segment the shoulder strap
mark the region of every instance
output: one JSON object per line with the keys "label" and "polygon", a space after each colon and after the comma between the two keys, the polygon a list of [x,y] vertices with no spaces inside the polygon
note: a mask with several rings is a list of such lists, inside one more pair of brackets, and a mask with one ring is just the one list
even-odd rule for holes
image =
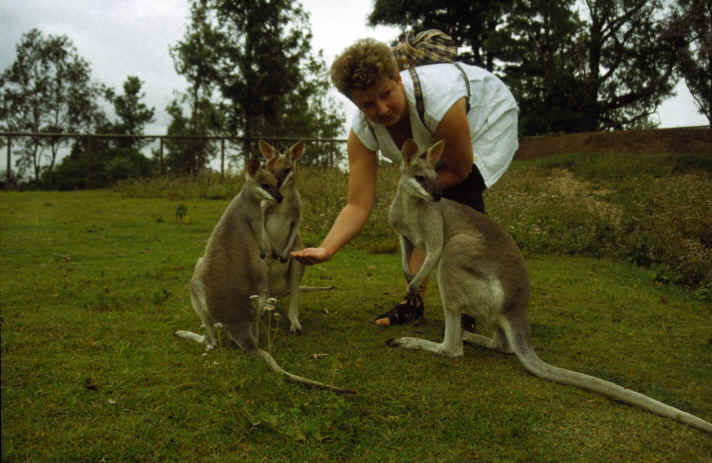
{"label": "shoulder strap", "polygon": [[[416,100],[416,108],[420,119],[423,124],[432,136],[433,133],[424,121],[425,107],[421,84],[415,68],[412,67],[408,68],[413,84],[415,100]],[[454,66],[459,70],[464,81],[467,93],[466,102],[466,113],[469,113],[471,92],[469,80],[464,70],[459,63],[453,62]]]}
{"label": "shoulder strap", "polygon": [[412,80],[413,84],[414,94],[416,102],[416,107],[420,120],[432,136],[433,134],[432,132],[425,122],[424,118],[425,112],[424,99],[423,97],[421,84],[415,68],[411,67],[408,70]]}
{"label": "shoulder strap", "polygon": [[471,92],[469,79],[466,74],[464,70],[459,63],[455,62],[453,64],[455,65],[460,72],[462,76],[465,83],[467,93],[466,104],[466,114],[469,113],[470,107],[470,102]]}

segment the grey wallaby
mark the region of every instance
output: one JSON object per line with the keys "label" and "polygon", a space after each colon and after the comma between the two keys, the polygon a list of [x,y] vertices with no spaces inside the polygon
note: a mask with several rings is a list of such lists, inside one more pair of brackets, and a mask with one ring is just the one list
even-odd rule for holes
{"label": "grey wallaby", "polygon": [[303,243],[300,232],[302,204],[300,194],[296,187],[296,165],[304,150],[304,142],[298,142],[282,153],[262,139],[259,143],[261,152],[269,162],[269,169],[275,176],[283,199],[279,202],[262,201],[265,225],[265,249],[268,260],[270,291],[271,296],[289,295],[288,317],[290,322],[290,332],[301,333],[302,328],[299,318],[299,293],[334,289],[333,286],[323,287],[301,286],[300,283],[304,273],[304,265],[295,259],[290,259],[289,253],[294,250],[303,249]]}
{"label": "grey wallaby", "polygon": [[[485,215],[458,203],[442,198],[435,168],[444,148],[444,142],[440,140],[420,155],[414,141],[409,140],[403,144],[401,174],[396,193],[389,212],[389,221],[400,235],[403,269],[407,280],[409,294],[413,294],[426,276],[437,266],[440,294],[445,315],[444,340],[440,343],[412,337],[391,339],[386,343],[391,346],[419,349],[449,356],[463,356],[463,340],[505,353],[514,353],[527,371],[536,376],[555,382],[576,386],[684,423],[712,434],[712,424],[693,415],[606,380],[551,365],[541,360],[533,350],[527,313],[530,293],[528,274],[522,254],[512,238]],[[493,330],[493,338],[464,331],[461,326],[462,312],[485,321],[485,328]],[[409,257],[414,247],[423,251],[427,257],[415,276],[410,271]]]}
{"label": "grey wallaby", "polygon": [[291,381],[336,392],[351,393],[355,391],[336,387],[292,374],[282,369],[268,352],[259,347],[259,318],[266,305],[271,303],[275,294],[270,287],[269,250],[269,238],[266,232],[264,213],[270,204],[279,204],[283,199],[276,176],[269,168],[277,159],[271,159],[265,167],[256,159],[248,160],[246,167],[246,180],[239,194],[231,201],[212,232],[206,246],[204,255],[198,259],[190,285],[192,307],[200,319],[205,330],[205,336],[181,329],[175,332],[176,336],[199,342],[209,351],[217,346],[216,326],[222,326],[233,341],[246,352],[261,357],[273,371],[283,375]]}

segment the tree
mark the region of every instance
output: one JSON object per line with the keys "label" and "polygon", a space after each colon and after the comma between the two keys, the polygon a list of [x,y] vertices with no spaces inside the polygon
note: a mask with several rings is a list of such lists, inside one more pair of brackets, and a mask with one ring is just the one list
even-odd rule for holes
{"label": "tree", "polygon": [[[42,177],[42,182],[45,187],[63,189],[93,188],[106,186],[119,180],[150,175],[155,171],[156,163],[141,153],[140,148],[146,144],[147,140],[140,138],[109,138],[91,137],[90,140],[83,140],[75,142],[69,155],[63,159],[54,171],[46,171]],[[123,93],[117,95],[113,89],[106,89],[104,93],[107,100],[113,104],[116,120],[112,122],[104,116],[96,120],[95,127],[98,132],[122,135],[143,135],[144,126],[153,121],[154,108],[148,108],[142,101],[146,94],[141,92],[143,83],[137,76],[128,76],[123,85]]]}
{"label": "tree", "polygon": [[[191,19],[182,40],[170,48],[170,53],[173,59],[176,72],[185,77],[189,84],[187,92],[178,96],[166,109],[172,118],[167,134],[175,136],[196,136],[218,134],[222,131],[224,119],[212,101],[214,88],[218,78],[215,72],[215,64],[219,58],[217,54],[220,36],[211,26],[211,11],[205,1],[195,1],[190,5]],[[195,175],[206,166],[215,153],[215,148],[212,143],[204,139],[185,139],[181,140],[169,140],[165,146],[167,151],[166,164],[169,171]],[[189,109],[189,117],[184,116],[182,108],[187,105]]]}
{"label": "tree", "polygon": [[678,0],[674,6],[669,19],[669,37],[679,43],[679,69],[695,101],[699,111],[712,125],[712,2],[699,0]]}
{"label": "tree", "polygon": [[490,70],[507,72],[504,76],[522,105],[526,134],[549,130],[579,131],[627,128],[645,124],[663,100],[672,93],[675,81],[676,44],[666,39],[663,17],[663,0],[555,0],[548,2],[537,0],[518,0],[502,2],[451,2],[388,0],[377,0],[369,20],[373,24],[394,24],[420,28],[437,27],[450,34],[463,45],[472,46],[473,62]]}
{"label": "tree", "polygon": [[[282,131],[284,136],[297,138],[306,136],[323,139],[332,139],[338,137],[342,132],[345,117],[338,104],[328,93],[330,82],[327,70],[320,51],[316,57],[309,57],[306,63],[307,77],[301,80],[297,88],[284,96],[283,109]],[[334,165],[344,158],[344,152],[340,149],[342,145],[331,143],[324,144],[311,144],[301,157],[300,163],[310,165]]]}
{"label": "tree", "polygon": [[573,8],[575,0],[541,0],[519,1],[514,2],[506,23],[493,38],[498,44],[503,62],[501,68],[506,76],[506,80],[520,105],[520,132],[529,135],[577,131],[585,109],[577,93],[581,89],[586,49],[582,39],[584,25]]}
{"label": "tree", "polygon": [[[79,56],[76,48],[67,36],[45,36],[35,28],[22,36],[16,48],[16,58],[14,63],[0,75],[0,119],[5,120],[5,129],[35,133],[44,132],[72,133],[88,129],[99,115],[100,111],[97,102],[103,87],[91,81],[91,71],[89,63]],[[52,170],[56,161],[59,148],[67,142],[67,138],[51,138],[29,137],[23,140],[17,165],[21,173],[30,167],[37,181],[43,169]],[[48,162],[43,164],[43,158],[48,158]]]}
{"label": "tree", "polygon": [[454,1],[446,2],[431,0],[376,0],[373,10],[368,19],[369,25],[386,25],[399,26],[404,33],[408,29],[416,31],[435,28],[447,33],[458,43],[464,46],[469,46],[471,50],[460,54],[459,60],[483,67],[491,71],[495,69],[496,60],[500,58],[497,44],[493,41],[498,27],[503,23],[506,13],[511,7],[511,0],[488,0]]}
{"label": "tree", "polygon": [[[212,88],[219,91],[223,100],[212,105],[223,110],[223,130],[226,134],[251,138],[270,135],[281,136],[292,134],[302,137],[308,137],[323,129],[303,121],[322,122],[331,118],[312,114],[327,109],[318,103],[322,95],[319,90],[328,83],[324,73],[315,73],[317,59],[311,55],[311,34],[308,15],[295,0],[249,0],[238,2],[227,0],[194,0],[191,6],[191,22],[183,40],[171,49],[177,71],[186,77],[191,85],[190,90],[191,120],[186,126],[195,128],[193,120],[199,120],[195,113],[197,108],[208,108],[204,100],[213,101]],[[246,140],[242,153],[251,153],[251,145]]]}
{"label": "tree", "polygon": [[586,64],[581,97],[584,102],[585,113],[582,128],[586,130],[621,129],[646,121],[656,110],[665,98],[672,95],[677,76],[675,70],[677,49],[674,42],[666,39],[662,0],[585,0],[587,29],[584,38],[587,45]]}
{"label": "tree", "polygon": [[[167,135],[174,136],[193,136],[206,135],[216,131],[222,126],[222,115],[208,99],[202,99],[196,104],[191,105],[193,109],[192,117],[184,116],[182,103],[188,98],[187,94],[180,98],[173,100],[166,110],[172,118],[171,122],[167,130]],[[205,168],[216,153],[216,148],[210,140],[202,138],[191,139],[167,140],[164,146],[166,150],[165,164],[169,172],[185,174],[197,175],[201,169]]]}
{"label": "tree", "polygon": [[211,100],[214,84],[218,78],[215,72],[215,64],[219,58],[217,51],[220,45],[220,35],[212,29],[210,11],[206,2],[202,1],[195,1],[190,5],[191,20],[187,27],[184,38],[175,45],[169,48],[176,72],[180,75],[184,76],[190,85],[188,92],[191,109],[191,120],[196,119],[196,114],[202,100]]}
{"label": "tree", "polygon": [[[149,108],[141,101],[146,95],[140,91],[143,84],[139,78],[135,76],[128,76],[123,85],[124,94],[116,95],[114,91],[110,89],[106,91],[106,99],[113,103],[116,115],[118,119],[113,126],[113,133],[128,135],[143,135],[143,131],[146,125],[154,121],[155,108]],[[118,139],[114,142],[119,146],[127,148],[139,149],[150,141],[141,138],[133,139]]]}

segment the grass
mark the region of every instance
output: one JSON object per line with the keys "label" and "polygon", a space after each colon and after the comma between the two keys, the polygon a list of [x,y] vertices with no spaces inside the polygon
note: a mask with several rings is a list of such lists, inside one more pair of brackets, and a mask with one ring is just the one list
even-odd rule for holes
{"label": "grass", "polygon": [[[660,282],[684,285],[703,301],[712,302],[712,154],[648,154],[612,152],[596,153],[585,152],[514,162],[509,171],[486,195],[485,201],[490,215],[499,223],[504,225],[525,252],[565,255],[581,255],[627,261],[652,269]],[[308,244],[318,244],[342,206],[348,178],[344,172],[303,167],[299,172],[301,192],[309,206],[305,211],[303,233]],[[227,199],[240,189],[242,177],[232,176],[222,183],[217,175],[206,175],[194,180],[175,178],[129,181],[120,185],[116,190],[132,197],[182,199]],[[377,185],[379,194],[371,219],[353,243],[355,247],[373,253],[392,253],[398,250],[397,240],[387,222],[387,211],[398,176],[397,166],[381,168]]]}
{"label": "grass", "polygon": [[[337,286],[338,290],[302,296],[303,336],[289,335],[287,318],[282,316],[273,347],[274,358],[292,372],[359,390],[355,397],[310,390],[282,381],[255,358],[229,347],[203,355],[198,345],[172,337],[174,329],[199,329],[190,305],[186,283],[208,236],[227,200],[208,200],[189,193],[162,198],[144,198],[127,192],[132,186],[113,191],[1,193],[0,224],[2,395],[2,461],[202,461],[394,461],[710,461],[712,439],[699,431],[589,393],[528,376],[515,358],[468,346],[462,359],[446,359],[427,353],[385,348],[384,343],[389,337],[412,334],[440,340],[443,324],[437,291],[430,289],[426,299],[428,321],[423,325],[378,329],[371,320],[401,297],[400,256],[387,252],[393,239],[383,222],[393,176],[382,176],[380,209],[362,236],[327,264],[308,268],[304,284]],[[609,258],[539,252],[544,236],[532,234],[525,247],[532,283],[531,320],[535,347],[542,358],[558,365],[605,377],[712,420],[712,338],[710,305],[683,288],[662,283],[656,270]],[[305,208],[305,240],[315,244],[330,224],[342,198],[323,191],[343,191],[344,177],[330,172],[330,177],[303,184],[304,196],[322,193]],[[487,201],[492,214],[516,229],[518,216],[527,219],[542,206],[516,216],[512,204],[516,181],[528,177],[532,196],[545,168],[519,163]],[[179,205],[185,216],[175,218]]]}

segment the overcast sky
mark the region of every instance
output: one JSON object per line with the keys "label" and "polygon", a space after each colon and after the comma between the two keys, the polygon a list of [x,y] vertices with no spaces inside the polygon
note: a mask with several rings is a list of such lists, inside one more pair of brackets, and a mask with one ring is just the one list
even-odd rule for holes
{"label": "overcast sky", "polygon": [[[17,45],[22,35],[35,27],[45,34],[65,34],[71,39],[81,56],[90,62],[94,79],[121,92],[123,83],[129,75],[138,76],[144,84],[147,105],[156,109],[156,121],[144,131],[148,134],[163,134],[170,120],[165,108],[174,97],[174,92],[185,90],[186,81],[176,74],[168,49],[183,37],[188,17],[188,0],[67,0],[63,1],[33,0],[0,0],[0,72],[14,63]],[[370,28],[366,26],[366,18],[372,7],[373,0],[302,0],[302,4],[310,11],[314,50],[323,49],[327,65],[347,46],[359,38],[372,37],[386,41],[393,39],[397,34],[395,29],[386,27]],[[699,114],[686,87],[682,84],[677,86],[678,96],[664,103],[658,113],[662,127],[669,127],[707,124],[707,120]],[[345,99],[334,92],[350,119],[355,108]]]}

